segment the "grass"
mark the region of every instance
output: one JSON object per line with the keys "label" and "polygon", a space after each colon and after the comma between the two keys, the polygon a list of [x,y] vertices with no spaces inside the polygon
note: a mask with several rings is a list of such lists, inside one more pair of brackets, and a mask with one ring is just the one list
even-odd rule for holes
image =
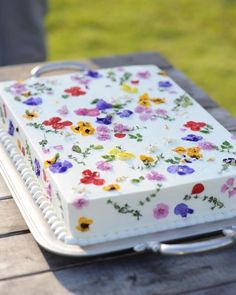
{"label": "grass", "polygon": [[232,0],[123,0],[116,1],[106,0],[66,0],[49,0],[49,11],[46,21],[46,25],[48,33],[49,55],[49,60],[75,59],[144,51],[158,51],[168,58],[174,65],[185,73],[219,103],[223,107],[236,116],[236,87],[235,83],[236,71],[236,28],[235,24],[236,14],[236,1]]}

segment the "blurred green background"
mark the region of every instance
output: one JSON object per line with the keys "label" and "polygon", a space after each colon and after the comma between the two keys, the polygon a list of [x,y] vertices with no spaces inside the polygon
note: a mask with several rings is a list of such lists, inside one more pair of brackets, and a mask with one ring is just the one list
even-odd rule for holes
{"label": "blurred green background", "polygon": [[46,21],[46,25],[48,33],[49,60],[75,59],[144,51],[158,51],[168,58],[174,66],[181,70],[202,88],[222,106],[236,116],[236,0],[119,0],[115,1],[107,0],[49,0],[49,11]]}

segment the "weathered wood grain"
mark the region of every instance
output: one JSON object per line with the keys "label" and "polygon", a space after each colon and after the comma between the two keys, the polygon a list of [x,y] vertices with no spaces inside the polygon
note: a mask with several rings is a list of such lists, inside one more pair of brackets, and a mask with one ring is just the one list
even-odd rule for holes
{"label": "weathered wood grain", "polygon": [[1,200],[0,205],[0,215],[1,219],[0,226],[0,238],[7,235],[7,234],[11,235],[19,231],[23,231],[27,230],[27,226],[16,205],[13,199],[4,199],[6,200]]}
{"label": "weathered wood grain", "polygon": [[172,66],[167,59],[157,52],[147,52],[143,53],[130,54],[122,55],[116,55],[105,57],[91,58],[92,62],[96,64],[99,67],[104,67],[104,68],[120,66],[129,65],[144,65],[153,64],[158,66],[163,69],[168,69],[172,68]]}
{"label": "weathered wood grain", "polygon": [[[231,247],[226,251],[222,250],[209,253],[178,257],[170,256],[161,256],[150,254],[126,257],[119,257],[119,259],[110,259],[94,263],[82,264],[78,266],[53,269],[53,272],[40,272],[32,276],[14,278],[0,282],[0,292],[6,290],[11,291],[10,294],[20,294],[20,291],[34,290],[38,294],[62,294],[66,290],[75,294],[94,294],[98,295],[111,294],[117,295],[132,294],[138,295],[149,294],[191,294],[191,291],[207,290],[216,285],[224,284],[236,281],[236,274],[235,269],[236,257],[235,253],[236,247]],[[22,259],[22,265],[24,268],[24,260]]]}
{"label": "weathered wood grain", "polygon": [[0,201],[3,197],[5,199],[6,197],[11,196],[11,194],[8,188],[1,175],[0,176]]}

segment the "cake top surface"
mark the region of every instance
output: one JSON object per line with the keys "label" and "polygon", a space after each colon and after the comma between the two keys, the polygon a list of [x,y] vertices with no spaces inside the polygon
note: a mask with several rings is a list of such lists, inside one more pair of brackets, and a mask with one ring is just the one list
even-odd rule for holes
{"label": "cake top surface", "polygon": [[17,128],[24,131],[27,140],[33,147],[37,157],[32,160],[36,176],[44,173],[50,176],[70,203],[81,194],[92,199],[154,190],[160,187],[171,187],[199,181],[223,177],[234,174],[236,164],[235,155],[236,151],[235,138],[182,89],[164,72],[155,66],[147,65],[145,66],[133,66],[96,70],[88,70],[65,75],[31,79],[21,82],[13,81],[0,83],[1,98],[3,102],[0,112],[4,113],[4,104],[6,104],[13,114],[18,126],[9,119],[8,126],[8,133],[14,137]]}

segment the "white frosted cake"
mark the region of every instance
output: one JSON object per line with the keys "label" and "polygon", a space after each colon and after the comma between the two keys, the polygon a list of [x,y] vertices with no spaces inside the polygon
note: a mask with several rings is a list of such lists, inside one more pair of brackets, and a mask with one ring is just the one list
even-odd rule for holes
{"label": "white frosted cake", "polygon": [[81,71],[72,74],[20,81],[2,82],[0,88],[1,125],[10,138],[13,145],[17,147],[45,195],[61,226],[66,232],[62,239],[67,243],[75,243],[85,245],[166,230],[228,218],[236,215],[236,155],[235,138],[169,77],[156,66],[148,65],[113,68],[90,71]]}

